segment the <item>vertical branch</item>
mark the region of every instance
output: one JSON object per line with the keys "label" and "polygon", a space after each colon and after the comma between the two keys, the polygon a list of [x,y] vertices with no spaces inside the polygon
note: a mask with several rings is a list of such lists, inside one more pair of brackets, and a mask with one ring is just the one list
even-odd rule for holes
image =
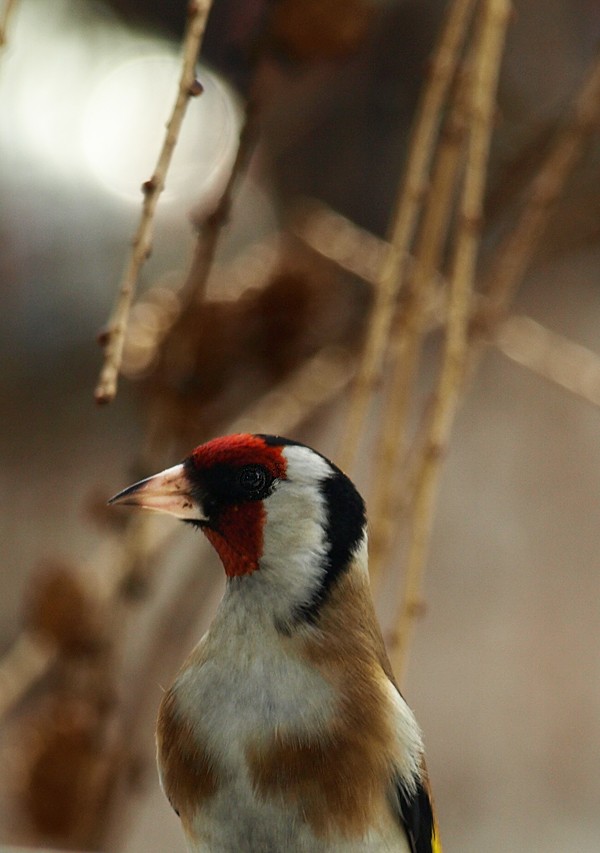
{"label": "vertical branch", "polygon": [[375,292],[375,300],[360,367],[355,382],[346,430],[339,454],[342,466],[347,469],[351,467],[356,453],[369,400],[379,374],[391,324],[396,297],[402,281],[402,274],[426,186],[428,170],[441,117],[442,107],[452,80],[476,0],[454,0],[450,6],[432,62],[429,81],[420,102],[411,140],[406,171],[392,217],[388,240],[389,246],[384,257]]}
{"label": "vertical branch", "polygon": [[109,403],[116,394],[118,377],[122,360],[123,348],[130,310],[140,270],[151,250],[154,216],[159,197],[163,190],[172,155],[176,146],[186,109],[190,98],[201,94],[203,88],[195,78],[195,67],[212,0],[191,0],[188,7],[188,24],[184,40],[182,67],[177,97],[168,123],[164,140],[153,175],[143,186],[144,200],[139,224],[132,241],[132,248],[121,279],[117,301],[105,332],[101,337],[104,353],[104,362],[95,391],[96,402]]}
{"label": "vertical branch", "polygon": [[482,17],[474,48],[473,75],[470,102],[471,118],[464,179],[451,272],[448,311],[443,358],[432,410],[429,428],[417,475],[411,537],[402,605],[392,658],[397,676],[401,681],[406,666],[408,649],[416,618],[422,609],[421,592],[422,578],[431,530],[433,512],[440,472],[458,402],[467,350],[467,336],[478,245],[480,237],[483,197],[495,105],[495,96],[504,40],[510,12],[509,0],[486,0],[482,8]]}
{"label": "vertical branch", "polygon": [[376,458],[375,485],[370,541],[369,566],[372,586],[376,586],[391,538],[398,504],[397,469],[405,451],[410,402],[415,384],[423,338],[427,330],[435,278],[447,236],[458,172],[461,165],[466,124],[465,109],[465,84],[467,77],[463,75],[457,87],[453,108],[442,132],[422,224],[415,249],[414,263],[409,280],[410,294],[399,328],[391,344],[392,379],[383,414]]}

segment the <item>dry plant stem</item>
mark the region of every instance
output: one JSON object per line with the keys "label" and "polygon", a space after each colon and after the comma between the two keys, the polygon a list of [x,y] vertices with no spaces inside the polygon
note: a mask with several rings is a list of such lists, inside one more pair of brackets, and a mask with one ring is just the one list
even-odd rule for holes
{"label": "dry plant stem", "polygon": [[[492,344],[509,359],[590,404],[600,408],[600,356],[591,350],[547,328],[530,317],[521,315],[508,317],[498,328]],[[422,456],[426,438],[418,428],[415,437],[407,451],[400,472],[396,477],[398,488],[393,495],[390,511],[395,518],[408,511],[413,501],[418,472],[417,467]],[[430,316],[427,321],[429,331],[439,324],[439,318]],[[420,422],[426,426],[428,416],[425,411]],[[477,301],[485,303],[480,296]]]}
{"label": "dry plant stem", "polygon": [[[507,318],[500,326],[490,343],[512,360],[594,405],[600,406],[600,356],[589,350],[549,330],[541,324],[525,316]],[[311,214],[292,224],[293,231],[309,247],[326,259],[362,278],[370,284],[374,284],[376,273],[373,258],[380,257],[384,249],[383,241],[360,228],[342,216],[316,204]],[[429,296],[423,320],[428,333],[440,327],[445,320],[445,309],[437,287]],[[394,516],[407,505],[406,497],[412,490],[411,483],[414,478],[414,462],[408,461],[402,468],[408,474],[398,478],[402,483],[402,495],[397,495],[392,505]],[[486,311],[486,298],[477,294],[471,316],[472,324]],[[411,459],[420,453],[418,440],[415,448],[411,447],[407,454]]]}
{"label": "dry plant stem", "polygon": [[132,242],[132,248],[121,280],[116,304],[102,340],[104,351],[104,362],[95,392],[95,400],[100,403],[110,402],[115,397],[122,358],[123,348],[130,310],[140,270],[151,250],[154,216],[159,197],[163,190],[172,156],[177,143],[181,127],[189,100],[202,92],[195,80],[195,67],[212,0],[192,0],[188,7],[188,24],[183,44],[183,58],[178,93],[171,116],[167,124],[165,137],[153,175],[143,186],[144,198],[141,217]]}
{"label": "dry plant stem", "polygon": [[339,455],[342,467],[349,470],[353,463],[362,431],[369,401],[381,370],[383,356],[386,348],[397,294],[402,283],[402,275],[426,187],[428,170],[441,118],[443,104],[452,80],[476,0],[454,0],[449,8],[440,38],[432,60],[429,80],[420,103],[411,138],[407,166],[392,217],[388,238],[389,247],[384,257],[375,293],[375,300],[360,367],[355,381],[347,423]]}
{"label": "dry plant stem", "polygon": [[11,16],[15,9],[17,4],[17,0],[6,0],[0,14],[0,49],[4,48],[7,43],[7,38],[8,28]]}
{"label": "dry plant stem", "polygon": [[376,283],[379,269],[388,247],[384,240],[361,228],[342,215],[318,201],[309,200],[304,202],[294,214],[289,227],[292,233],[302,241],[305,245],[324,259],[357,276],[372,285]]}
{"label": "dry plant stem", "polygon": [[229,178],[215,209],[199,227],[193,259],[182,290],[182,298],[184,303],[189,299],[199,302],[204,300],[209,273],[212,267],[221,230],[228,220],[232,203],[234,191],[238,182],[245,171],[255,146],[258,134],[258,105],[251,97],[246,106],[244,123],[241,129],[238,148]]}
{"label": "dry plant stem", "polygon": [[393,664],[397,677],[401,681],[406,668],[409,645],[416,620],[423,607],[421,595],[422,579],[431,531],[434,506],[442,459],[445,454],[461,388],[468,343],[468,325],[480,232],[486,172],[495,107],[495,96],[503,47],[510,11],[510,0],[485,0],[481,10],[481,19],[473,52],[471,103],[471,118],[464,179],[450,279],[450,288],[443,358],[433,404],[429,428],[417,475],[411,534],[402,603],[395,644],[391,651]]}
{"label": "dry plant stem", "polygon": [[570,115],[559,132],[549,152],[532,182],[524,208],[516,226],[495,252],[490,271],[483,284],[483,290],[488,298],[476,326],[485,330],[492,328],[503,316],[514,292],[526,271],[547,222],[552,209],[581,153],[586,139],[600,120],[600,53],[595,58],[574,104]]}
{"label": "dry plant stem", "polygon": [[546,328],[529,317],[523,316],[513,316],[503,322],[497,332],[494,342],[495,346],[510,359],[551,381],[575,395],[596,406],[600,406],[600,357],[594,352]]}
{"label": "dry plant stem", "polygon": [[415,250],[415,258],[409,280],[409,299],[391,346],[392,379],[384,408],[378,444],[375,454],[376,468],[369,560],[371,583],[375,591],[394,531],[400,492],[404,487],[398,471],[399,462],[405,454],[410,406],[416,380],[424,338],[430,327],[431,307],[437,287],[435,280],[446,240],[452,209],[457,178],[462,159],[465,124],[465,75],[457,87],[454,105],[443,131],[436,156],[431,184]]}

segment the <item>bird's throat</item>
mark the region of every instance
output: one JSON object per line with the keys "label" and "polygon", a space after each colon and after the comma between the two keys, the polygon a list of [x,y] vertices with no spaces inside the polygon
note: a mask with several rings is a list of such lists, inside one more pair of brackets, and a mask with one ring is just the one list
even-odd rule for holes
{"label": "bird's throat", "polygon": [[230,507],[221,513],[217,524],[213,527],[207,527],[202,530],[218,554],[228,577],[236,577],[250,574],[258,569],[263,547],[263,530],[266,514],[261,501],[257,501]]}

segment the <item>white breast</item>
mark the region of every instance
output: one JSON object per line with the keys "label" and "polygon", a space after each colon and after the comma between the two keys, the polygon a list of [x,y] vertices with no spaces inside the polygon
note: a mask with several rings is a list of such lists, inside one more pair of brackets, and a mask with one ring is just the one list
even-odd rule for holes
{"label": "white breast", "polygon": [[276,631],[270,614],[264,612],[257,595],[257,607],[252,606],[252,578],[243,578],[245,586],[243,600],[235,588],[228,589],[209,632],[201,643],[201,666],[195,665],[181,673],[175,685],[180,709],[193,724],[202,740],[219,761],[223,761],[232,771],[242,771],[243,751],[248,741],[271,735],[274,731],[285,730],[301,735],[303,731],[315,732],[328,723],[334,708],[334,695],[331,687],[319,673],[296,656],[293,643]]}

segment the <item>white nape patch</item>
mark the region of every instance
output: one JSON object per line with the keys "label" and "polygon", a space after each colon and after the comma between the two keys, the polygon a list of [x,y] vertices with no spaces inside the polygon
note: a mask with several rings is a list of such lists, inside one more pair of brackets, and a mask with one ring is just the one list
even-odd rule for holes
{"label": "white nape patch", "polygon": [[325,561],[329,545],[326,540],[327,508],[320,484],[333,473],[326,460],[305,446],[284,446],[283,451],[287,461],[287,478],[278,482],[272,493],[263,503],[266,513],[263,548],[258,571],[250,578],[244,578],[244,595],[247,599],[254,591],[260,600],[261,608],[270,610],[275,620],[285,623],[297,607],[309,601],[315,589],[319,587],[325,572]]}
{"label": "white nape patch", "polygon": [[410,793],[414,793],[421,771],[421,765],[424,749],[421,730],[412,711],[394,685],[386,677],[386,689],[389,694],[392,708],[393,720],[396,736],[395,766],[406,790]]}
{"label": "white nape patch", "polygon": [[352,555],[354,561],[354,565],[360,574],[363,574],[369,578],[368,558],[368,541],[367,524],[365,523],[360,541]]}
{"label": "white nape patch", "polygon": [[300,445],[286,445],[281,449],[287,462],[287,479],[291,481],[313,485],[331,475],[333,470],[325,458],[306,446]]}

